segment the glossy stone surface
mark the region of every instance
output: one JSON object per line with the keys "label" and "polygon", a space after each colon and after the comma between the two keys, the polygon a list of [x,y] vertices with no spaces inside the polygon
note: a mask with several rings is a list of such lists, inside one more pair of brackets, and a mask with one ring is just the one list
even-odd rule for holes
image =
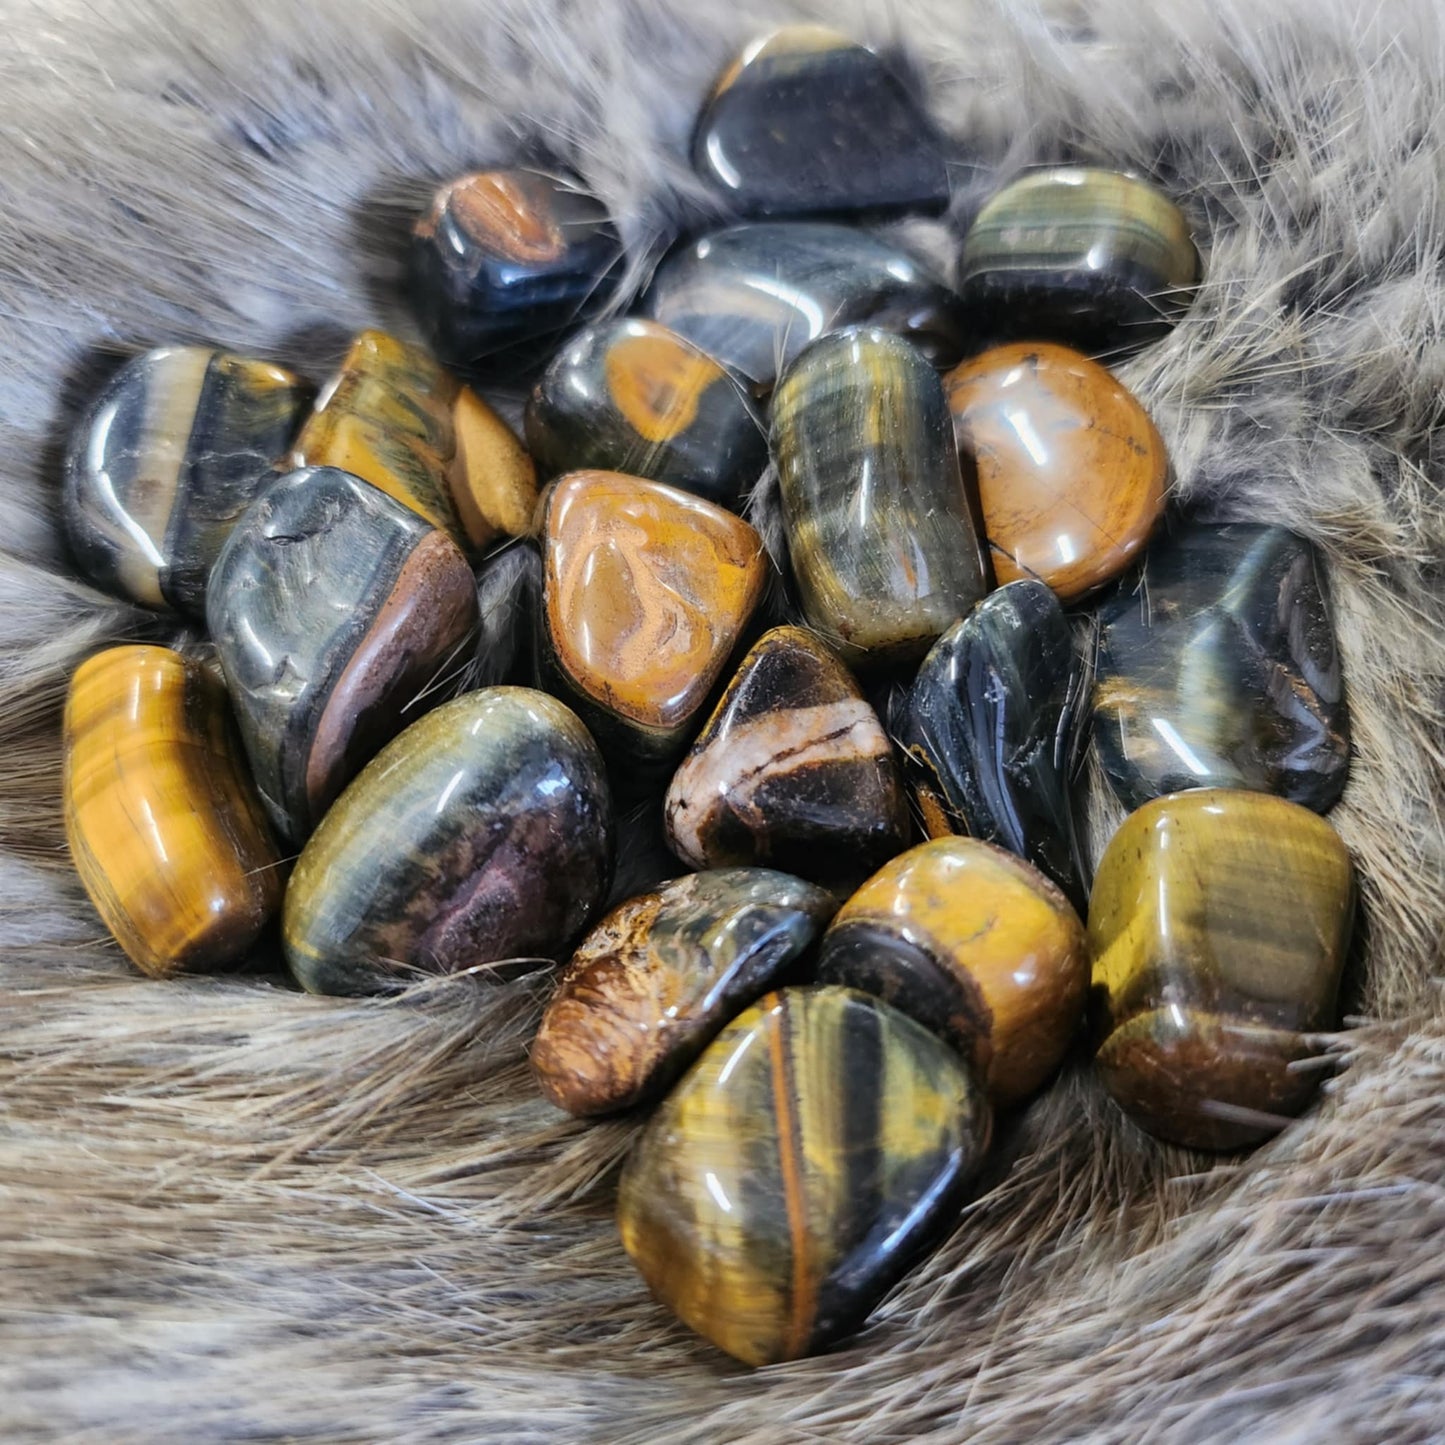
{"label": "glossy stone surface", "polygon": [[269,363],[200,347],[167,347],[135,356],[106,384],[75,429],[64,474],[63,515],[71,547],[82,571],[101,586],[147,606],[203,615],[209,571],[229,531],[254,496],[274,478],[273,467],[283,459],[310,400],[311,389],[294,374]]}
{"label": "glossy stone surface", "polygon": [[549,488],[544,505],[543,657],[548,672],[603,738],[646,760],[676,755],[761,599],[768,565],[759,535],[743,520],[693,495],[659,484],[615,473],[590,471],[570,474]]}
{"label": "glossy stone surface", "polygon": [[1198,787],[1223,786],[1273,792],[1323,813],[1338,800],[1347,780],[1350,750],[1348,712],[1322,560],[1309,540],[1278,526],[1193,523],[1150,547],[1139,581],[1127,583],[1103,609],[1096,675],[1094,727],[1099,756],[1119,798],[1132,809],[1163,793]]}
{"label": "glossy stone surface", "polygon": [[905,335],[938,367],[955,363],[973,337],[972,327],[958,297],[909,254],[869,234],[838,225],[814,222],[757,222],[724,228],[672,253],[659,268],[641,304],[647,315],[676,331],[746,379],[760,394],[770,390],[781,369],[824,332],[863,322]]}
{"label": "glossy stone surface", "polygon": [[1104,367],[1065,347],[1043,344],[1016,344],[988,350],[949,373],[945,385],[961,461],[975,476],[995,574],[1000,584],[1031,576],[1049,585],[1063,600],[1078,598],[1123,571],[1137,555],[1163,514],[1169,463],[1162,439],[1142,406]]}
{"label": "glossy stone surface", "polygon": [[319,468],[298,470],[272,484],[239,522],[216,564],[206,615],[260,793],[277,830],[293,843],[303,841],[341,790],[377,750],[441,693],[438,686],[461,664],[477,619],[476,583],[462,553],[448,537],[369,484],[341,470]]}
{"label": "glossy stone surface", "polygon": [[410,263],[411,300],[433,350],[448,364],[503,378],[548,354],[565,332],[583,323],[609,300],[620,270],[622,250],[617,231],[601,203],[566,179],[524,169],[504,169],[466,174],[441,187],[413,230]]}
{"label": "glossy stone surface", "polygon": [[908,825],[905,798],[887,733],[852,676],[812,632],[796,627],[780,627],[767,632],[750,650],[671,783],[663,806],[668,845],[691,868],[742,864],[768,864],[818,881],[856,883],[907,843]]}
{"label": "glossy stone surface", "polygon": [[917,658],[987,590],[972,505],[959,467],[940,379],[918,351],[901,338],[873,327],[833,333],[811,346],[785,373],[773,401],[772,447],[780,478],[783,515],[794,573],[807,621],[852,665],[904,662]]}
{"label": "glossy stone surface", "polygon": [[739,214],[777,216],[853,211],[890,212],[943,209],[949,202],[949,180],[941,137],[901,78],[879,55],[836,31],[817,25],[786,26],[749,44],[721,76],[701,117],[693,148],[694,165]]}
{"label": "glossy stone surface", "polygon": [[1070,769],[1085,685],[1084,668],[1074,650],[1070,626],[1054,593],[1040,582],[1017,581],[990,594],[939,639],[922,663],[900,715],[898,734],[908,760],[914,795],[929,837],[960,834],[981,838],[1026,859],[1055,882],[1080,908],[1085,903],[1070,796]]}
{"label": "glossy stone surface", "polygon": [[1100,1073],[1112,1095],[1144,1128],[1166,1140],[1203,1149],[1235,1149],[1267,1139],[1307,1105],[1321,1077],[1319,1069],[1290,1067],[1321,1052],[1305,1035],[1337,1026],[1337,995],[1351,930],[1354,893],[1350,858],[1338,835],[1317,815],[1285,800],[1257,793],[1211,789],[1166,796],[1132,813],[1112,839],[1096,874],[1089,915]]}
{"label": "glossy stone surface", "polygon": [[787,989],[765,997],[726,1028],[662,1104],[638,1140],[620,1183],[619,1223],[624,1246],[655,1296],[692,1328],[741,1361],[756,1365],[806,1356],[855,1329],[925,1246],[955,1223],[964,1188],[988,1148],[991,1109],[957,1057],[935,1037],[877,1000],[842,988]]}
{"label": "glossy stone surface", "polygon": [[532,1065],[543,1093],[559,1107],[577,1115],[595,1115],[659,1099],[728,1022],[763,993],[780,983],[818,936],[837,906],[830,893],[799,879],[767,869],[741,868],[690,874],[626,902],[603,919],[580,944],[546,1010],[531,1051]]}
{"label": "glossy stone surface", "polygon": [[1093,354],[1132,351],[1168,332],[1191,303],[1200,268],[1199,255],[1183,215],[1169,198],[1144,180],[1122,173],[1087,167],[1055,167],[1027,173],[995,194],[982,208],[966,236],[961,259],[960,291],[984,335],[994,341],[1057,341]]}
{"label": "glossy stone surface", "polygon": [[144,973],[162,977],[185,968],[222,966],[247,954],[281,903],[283,866],[246,771],[222,686],[206,670],[165,647],[123,645],[96,654],[78,668],[71,681],[64,717],[63,806],[71,855],[93,905],[126,954]]}
{"label": "glossy stone surface", "polygon": [[546,472],[559,473],[580,469],[612,470],[667,483],[727,507],[737,504],[740,491],[755,484],[767,463],[767,428],[746,392],[719,363],[668,328],[642,318],[617,318],[583,330],[558,353],[532,392],[525,417],[528,446]]}
{"label": "glossy stone surface", "polygon": [[1056,1069],[1081,1021],[1089,983],[1089,959],[1083,923],[1056,887],[1022,860],[980,840],[947,836],[921,844],[888,863],[842,906],[823,941],[818,966],[819,981],[850,985],[881,997],[954,1045],[998,1104],[1015,1103],[1037,1090]]}
{"label": "glossy stone surface", "polygon": [[295,467],[332,466],[361,477],[451,536],[464,549],[480,551],[502,535],[522,535],[530,529],[537,498],[535,465],[505,422],[472,391],[459,383],[420,349],[377,331],[364,331],[354,341],[338,374],[323,392],[298,437],[291,456]]}
{"label": "glossy stone surface", "polygon": [[529,689],[500,686],[466,694],[428,713],[385,747],[332,807],[302,852],[286,895],[282,934],[288,963],[299,982],[313,993],[360,994],[387,991],[423,976],[507,961],[554,958],[568,948],[603,900],[610,878],[613,837],[612,811],[600,753],[577,716],[555,699]]}

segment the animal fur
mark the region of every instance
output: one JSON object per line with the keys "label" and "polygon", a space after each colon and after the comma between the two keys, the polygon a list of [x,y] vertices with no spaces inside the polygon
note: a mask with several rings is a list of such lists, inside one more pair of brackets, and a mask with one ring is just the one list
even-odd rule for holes
{"label": "animal fur", "polygon": [[[127,0],[8,0],[0,93],[0,730],[0,1010],[0,1433],[13,1440],[996,1441],[1423,1440],[1445,1437],[1445,819],[1442,815],[1445,272],[1445,32],[1436,0],[1023,0],[693,4],[686,0]],[[395,285],[404,226],[432,182],[469,166],[534,155],[573,166],[622,218],[639,281],[675,231],[711,214],[684,156],[699,97],[734,48],[762,26],[804,13],[906,54],[946,130],[979,166],[948,221],[900,228],[946,264],[979,197],[1026,162],[1076,156],[1154,174],[1181,200],[1206,244],[1208,277],[1177,334],[1125,368],[1172,448],[1177,502],[1229,517],[1283,521],[1318,540],[1329,556],[1354,720],[1355,771],[1334,821],[1357,859],[1366,914],[1347,999],[1356,1024],[1332,1046],[1344,1066],[1310,1115],[1253,1155],[1216,1162],[1154,1145],[1122,1120],[1080,1061],[1003,1134],[987,1175],[945,1247],[890,1297],[867,1332],[832,1356],[749,1374],[702,1345],[652,1303],[619,1248],[610,1218],[613,1178],[633,1125],[567,1123],[536,1097],[523,1058],[544,981],[446,980],[378,1005],[298,996],[263,960],[241,977],[143,981],[105,941],[66,860],[58,801],[58,711],[70,669],[102,642],[168,633],[71,576],[56,525],[59,447],[78,405],[119,355],[166,341],[217,342],[325,374],[356,327],[410,328]],[[1094,791],[1094,852],[1117,817]]]}

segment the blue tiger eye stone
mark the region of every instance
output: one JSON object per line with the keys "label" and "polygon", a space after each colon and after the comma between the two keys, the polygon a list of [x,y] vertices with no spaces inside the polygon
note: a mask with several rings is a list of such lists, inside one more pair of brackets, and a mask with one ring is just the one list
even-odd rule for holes
{"label": "blue tiger eye stone", "polygon": [[940,210],[949,203],[949,179],[940,136],[899,75],[878,54],[837,32],[815,24],[785,27],[750,44],[720,78],[701,119],[692,150],[697,171],[723,194],[740,215],[778,216],[855,211],[887,212]]}

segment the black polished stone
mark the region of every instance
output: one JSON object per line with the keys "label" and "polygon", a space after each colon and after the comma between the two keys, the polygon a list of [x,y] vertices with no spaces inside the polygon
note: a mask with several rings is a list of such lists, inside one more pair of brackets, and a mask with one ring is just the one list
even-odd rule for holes
{"label": "black polished stone", "polygon": [[993,592],[941,637],[925,659],[897,719],[916,797],[929,835],[966,834],[998,845],[1024,858],[1054,880],[1080,909],[1086,898],[1070,801],[1070,766],[1084,689],[1084,669],[1073,648],[1070,627],[1055,594],[1043,583],[1022,579]]}
{"label": "black polished stone", "polygon": [[858,211],[887,212],[942,210],[949,202],[949,178],[940,136],[899,75],[875,52],[819,25],[786,27],[750,44],[723,74],[704,112],[692,147],[695,167],[741,215],[782,216]]}
{"label": "black polished stone", "polygon": [[1102,609],[1093,719],[1100,759],[1118,796],[1131,810],[1165,793],[1201,787],[1231,787],[1274,793],[1323,813],[1338,800],[1347,779],[1350,749],[1348,713],[1324,570],[1311,542],[1281,526],[1193,523],[1150,547],[1141,574]]}
{"label": "black polished stone", "polygon": [[954,365],[972,338],[972,328],[958,297],[911,255],[867,233],[830,223],[801,222],[751,222],[719,230],[671,254],[659,268],[642,304],[646,314],[674,330],[743,376],[760,394],[770,390],[781,369],[822,333],[862,322],[906,336],[936,366]]}
{"label": "black polished stone", "polygon": [[561,335],[582,324],[606,303],[615,287],[623,257],[618,232],[599,201],[563,180],[527,169],[470,173],[443,186],[414,228],[410,256],[412,302],[433,349],[447,363],[479,374],[509,377],[516,368],[534,365],[553,349]]}
{"label": "black polished stone", "polygon": [[616,471],[670,484],[724,506],[736,505],[741,490],[755,484],[767,464],[766,426],[748,394],[719,362],[661,324],[641,318],[618,318],[587,328],[560,350],[532,392],[525,417],[528,448],[546,473],[591,469]]}

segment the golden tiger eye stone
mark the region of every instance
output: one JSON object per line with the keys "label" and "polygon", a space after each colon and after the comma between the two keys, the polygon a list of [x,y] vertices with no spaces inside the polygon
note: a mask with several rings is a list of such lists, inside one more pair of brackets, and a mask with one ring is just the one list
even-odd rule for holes
{"label": "golden tiger eye stone", "polygon": [[768,568],[760,537],[745,521],[699,498],[667,486],[616,473],[587,471],[564,476],[548,491],[544,507],[544,629],[547,664],[574,697],[585,718],[607,737],[623,733],[648,756],[666,756],[682,744],[761,599]]}
{"label": "golden tiger eye stone", "polygon": [[1080,596],[1120,573],[1136,556],[1163,513],[1169,462],[1162,439],[1141,404],[1101,364],[1060,345],[1029,343],[996,347],[962,364],[947,376],[945,384],[961,461],[975,470],[986,535],[999,585],[1030,576],[1048,584],[1064,601]]}
{"label": "golden tiger eye stone", "polygon": [[284,887],[279,856],[240,756],[224,691],[213,675],[167,648],[125,645],[104,651],[84,662],[72,678],[64,718],[64,812],[71,853],[87,892],[102,919],[133,962],[147,974],[160,977],[193,966],[215,966],[236,960],[249,950],[279,905]]}
{"label": "golden tiger eye stone", "polygon": [[954,1221],[966,1183],[986,1151],[992,1123],[988,1103],[955,1053],[928,1032],[879,1000],[843,988],[809,988],[771,993],[725,1028],[657,1111],[635,1146],[619,1187],[619,1223],[624,1246],[657,1298],[718,1347],[754,1366],[814,1353],[858,1326],[925,1245]]}
{"label": "golden tiger eye stone", "polygon": [[1096,1062],[1112,1095],[1145,1129],[1169,1141],[1204,1149],[1230,1149],[1253,1144],[1275,1133],[1310,1101],[1320,1075],[1291,1066],[1317,1052],[1306,1035],[1336,1026],[1337,995],[1353,917],[1354,888],[1350,856],[1333,829],[1314,812],[1279,797],[1231,789],[1205,789],[1160,797],[1129,816],[1109,844],[1095,878],[1088,919],[1100,1040]]}
{"label": "golden tiger eye stone", "polygon": [[964,837],[943,837],[921,844],[888,863],[843,905],[823,941],[817,973],[821,981],[851,985],[878,995],[955,1045],[1000,1105],[1018,1101],[1038,1088],[1058,1065],[1081,1021],[1088,988],[1089,966],[1084,926],[1059,889],[1026,862],[990,844]]}

